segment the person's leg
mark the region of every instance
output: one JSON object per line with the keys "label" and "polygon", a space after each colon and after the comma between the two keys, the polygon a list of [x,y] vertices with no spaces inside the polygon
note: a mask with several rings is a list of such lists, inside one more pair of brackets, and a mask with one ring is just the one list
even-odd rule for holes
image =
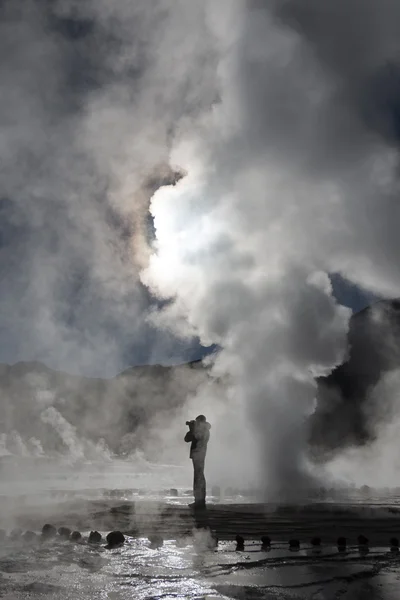
{"label": "person's leg", "polygon": [[206,482],[204,474],[205,457],[199,456],[201,457],[193,457],[194,477],[193,491],[195,503],[198,504],[205,504],[206,494]]}
{"label": "person's leg", "polygon": [[197,463],[195,459],[195,458],[192,457],[193,471],[193,493],[194,501],[196,501],[196,495],[198,475],[197,468]]}
{"label": "person's leg", "polygon": [[204,503],[205,505],[206,499],[206,481],[204,472],[205,464],[205,457],[204,457],[201,462],[200,466],[199,481],[199,488],[200,502]]}

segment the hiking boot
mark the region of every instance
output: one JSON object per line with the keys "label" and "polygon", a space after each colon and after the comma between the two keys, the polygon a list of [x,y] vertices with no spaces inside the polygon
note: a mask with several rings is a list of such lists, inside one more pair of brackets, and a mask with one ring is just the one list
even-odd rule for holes
{"label": "hiking boot", "polygon": [[204,509],[206,508],[206,504],[205,501],[196,501],[194,502],[189,504],[188,507],[192,509]]}

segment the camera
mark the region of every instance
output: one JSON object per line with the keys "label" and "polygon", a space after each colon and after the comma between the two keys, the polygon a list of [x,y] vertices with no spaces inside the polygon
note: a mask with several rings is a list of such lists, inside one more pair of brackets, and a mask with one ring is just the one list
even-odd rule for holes
{"label": "camera", "polygon": [[190,420],[192,421],[186,421],[186,425],[190,428],[194,427],[195,423],[195,420]]}

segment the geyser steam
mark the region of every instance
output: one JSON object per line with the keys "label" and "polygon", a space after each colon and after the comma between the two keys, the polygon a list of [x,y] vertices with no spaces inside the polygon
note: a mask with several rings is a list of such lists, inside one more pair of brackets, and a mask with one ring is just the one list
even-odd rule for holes
{"label": "geyser steam", "polygon": [[[166,328],[188,337],[198,333],[204,343],[223,347],[213,365],[214,373],[228,381],[227,402],[205,414],[213,421],[213,439],[233,471],[240,460],[243,474],[252,462],[271,494],[307,485],[310,473],[306,455],[307,416],[314,406],[315,376],[328,372],[345,357],[348,313],[333,300],[327,273],[335,271],[381,295],[400,295],[398,181],[400,6],[391,0],[306,0],[164,0],[114,0],[57,0],[50,2],[7,0],[0,5],[3,90],[0,106],[5,126],[0,151],[2,166],[2,244],[9,244],[1,255],[3,360],[37,359],[67,371],[113,375],[129,363],[163,359],[174,353],[176,341],[159,331]],[[165,164],[188,175],[155,193],[151,207],[157,234],[153,256],[149,258],[145,232],[148,203],[147,177]],[[163,301],[161,311],[140,283],[140,279]],[[146,327],[149,305],[152,322],[161,328],[156,332]],[[207,401],[212,410],[212,392]]]}
{"label": "geyser steam", "polygon": [[[238,179],[220,181],[218,175],[209,177],[203,173],[197,178],[192,178],[190,164],[184,164],[189,176],[174,187],[163,188],[155,194],[152,206],[157,234],[157,250],[144,277],[163,297],[175,297],[175,302],[154,318],[159,322],[176,322],[181,334],[183,324],[188,323],[189,331],[199,334],[204,343],[218,343],[223,348],[214,365],[214,373],[229,375],[232,402],[228,415],[227,427],[241,423],[235,443],[244,461],[254,462],[254,439],[262,449],[257,473],[267,482],[269,495],[304,486],[306,473],[306,417],[312,410],[315,391],[314,376],[328,371],[343,358],[348,312],[333,300],[327,275],[317,271],[318,261],[301,264],[301,256],[291,256],[291,243],[284,237],[289,231],[284,212],[295,207],[295,200],[283,198],[283,212],[274,200],[274,192],[266,193],[272,182],[269,173],[248,196],[247,202]],[[252,233],[244,231],[241,223],[252,214]],[[246,164],[239,177],[249,176]],[[226,446],[227,460],[232,459],[231,449]],[[212,125],[214,132],[219,123],[218,119]]]}
{"label": "geyser steam", "polygon": [[[400,42],[393,36],[390,44],[376,31],[379,48],[374,56],[370,46],[351,50],[350,38],[373,28],[376,8],[369,2],[370,18],[355,19],[355,2],[328,2],[332,13],[318,3],[307,1],[227,3],[209,9],[210,22],[220,45],[218,101],[207,116],[175,135],[170,160],[189,174],[174,187],[164,187],[153,196],[152,208],[158,241],[143,279],[160,297],[174,299],[154,319],[156,323],[198,334],[204,343],[218,343],[223,349],[215,361],[214,372],[229,375],[235,400],[231,423],[239,413],[242,435],[236,440],[245,454],[248,439],[257,439],[262,450],[258,467],[269,493],[289,493],[308,483],[310,473],[306,457],[306,418],[313,408],[316,375],[326,374],[345,357],[349,312],[334,301],[327,273],[336,269],[374,289],[399,291],[400,283],[391,218],[398,222],[393,190],[397,189],[397,152],[383,130],[377,130],[375,118],[368,119],[365,99],[360,96],[393,56]],[[394,6],[385,2],[387,33],[393,34],[389,18]],[[341,60],[343,44],[350,54],[349,63]],[[339,22],[348,24],[341,36],[335,34]],[[390,238],[383,238],[386,224]]]}

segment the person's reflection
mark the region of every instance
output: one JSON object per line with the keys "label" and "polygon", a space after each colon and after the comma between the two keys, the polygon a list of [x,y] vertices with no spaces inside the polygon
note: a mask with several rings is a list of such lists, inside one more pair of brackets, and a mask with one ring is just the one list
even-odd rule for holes
{"label": "person's reflection", "polygon": [[207,575],[210,567],[207,563],[207,557],[213,552],[217,550],[218,542],[217,535],[210,529],[208,514],[206,510],[203,509],[194,511],[195,526],[193,532],[193,545],[194,549],[193,560],[193,568],[202,574]]}

